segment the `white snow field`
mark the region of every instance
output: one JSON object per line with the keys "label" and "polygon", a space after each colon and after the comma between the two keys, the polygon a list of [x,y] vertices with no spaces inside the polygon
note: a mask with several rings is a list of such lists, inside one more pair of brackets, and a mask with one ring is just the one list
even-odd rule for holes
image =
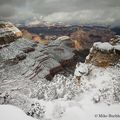
{"label": "white snow field", "polygon": [[[120,73],[119,75],[120,68],[118,63],[116,66],[105,68],[96,67],[88,64],[89,65],[85,65],[85,69],[90,69],[90,73],[81,75],[81,79],[80,86],[75,85],[75,80],[74,76],[64,77],[66,76],[60,75],[56,75],[53,80],[49,86],[51,91],[50,90],[47,94],[46,92],[45,98],[40,100],[36,99],[31,99],[31,101],[35,101],[34,102],[39,104],[44,107],[44,112],[43,113],[43,109],[41,109],[40,113],[38,108],[32,109],[30,110],[33,111],[36,109],[36,114],[42,114],[40,118],[37,119],[44,120],[119,120],[120,118]],[[1,105],[0,108],[0,120],[33,120],[33,118],[29,117],[26,116],[24,112],[15,107],[9,106],[11,105],[5,106],[7,105]],[[84,71],[84,67],[83,63],[79,63],[80,66],[77,65],[77,69],[76,67],[77,73],[75,70],[75,74],[79,73],[79,69],[80,71]],[[53,91],[53,87],[55,91],[56,89],[57,99],[54,92]],[[52,101],[51,98],[52,94],[53,96]],[[82,68],[79,67],[81,66]]]}
{"label": "white snow field", "polygon": [[[21,99],[17,101],[23,101],[24,104],[21,103],[18,105],[16,102],[16,106],[20,106],[20,108],[24,110],[24,112],[16,107],[14,107],[10,105],[0,105],[0,120],[33,120],[37,119],[42,120],[120,120],[120,63],[117,63],[116,65],[105,68],[98,67],[91,64],[82,63],[78,63],[75,70],[74,75],[70,75],[66,77],[60,74],[54,76],[53,80],[49,82],[50,81],[39,82],[38,86],[39,90],[36,95],[32,98],[28,98],[18,94],[18,99],[20,98]],[[93,47],[102,51],[106,50],[109,51],[114,50],[118,50],[119,52],[119,45],[112,46],[108,43],[99,43],[94,43]],[[76,76],[80,76],[80,85],[76,84]],[[30,107],[26,108],[22,108],[22,106],[29,106],[30,103]],[[15,92],[13,92],[12,96],[16,98]],[[17,100],[15,99],[14,99],[10,101],[13,105],[14,100]],[[68,53],[67,57],[71,56]],[[24,101],[29,101],[28,103],[26,102],[24,103]],[[27,115],[31,116],[33,117],[28,117]],[[10,57],[12,56],[8,56],[6,57]],[[23,100],[21,98],[22,96]]]}
{"label": "white snow field", "polygon": [[21,110],[18,108],[14,106],[8,105],[0,105],[0,120],[35,120],[37,119],[28,116]]}

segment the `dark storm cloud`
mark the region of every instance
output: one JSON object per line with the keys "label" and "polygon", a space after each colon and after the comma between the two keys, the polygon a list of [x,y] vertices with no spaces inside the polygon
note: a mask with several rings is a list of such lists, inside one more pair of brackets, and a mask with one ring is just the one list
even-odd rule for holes
{"label": "dark storm cloud", "polygon": [[[91,23],[113,23],[120,20],[120,13],[119,15],[120,7],[120,0],[0,0],[0,16],[4,17],[5,18],[10,17],[14,19],[15,18],[17,18],[17,20],[19,15],[19,19],[26,19],[26,18],[34,16],[40,16],[42,15],[46,18],[43,19],[53,22],[51,21],[59,21],[72,22]],[[8,6],[8,8],[5,7]]]}

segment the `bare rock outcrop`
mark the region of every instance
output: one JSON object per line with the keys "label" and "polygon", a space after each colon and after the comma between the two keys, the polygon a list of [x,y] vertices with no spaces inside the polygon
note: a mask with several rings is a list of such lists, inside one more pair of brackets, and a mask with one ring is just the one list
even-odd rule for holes
{"label": "bare rock outcrop", "polygon": [[103,42],[105,43],[98,42],[94,43],[93,47],[91,48],[90,53],[86,58],[86,63],[91,63],[97,66],[103,67],[107,67],[108,66],[113,65],[119,62],[120,58],[120,44],[119,40],[120,40],[118,36],[117,35],[114,39],[113,37],[109,43],[107,42]]}
{"label": "bare rock outcrop", "polygon": [[13,25],[12,23],[8,22],[0,21],[0,45],[8,44],[8,43],[12,42],[17,38],[23,37],[22,36],[22,32]]}

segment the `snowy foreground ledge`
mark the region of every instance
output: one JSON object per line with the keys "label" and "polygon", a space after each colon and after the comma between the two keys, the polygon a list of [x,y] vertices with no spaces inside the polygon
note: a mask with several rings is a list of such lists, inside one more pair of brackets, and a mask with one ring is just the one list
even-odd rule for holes
{"label": "snowy foreground ledge", "polygon": [[[69,106],[64,114],[62,118],[57,118],[58,117],[56,113],[56,118],[48,119],[47,118],[43,120],[100,120],[98,119],[105,120],[111,120],[115,119],[113,120],[118,120],[120,119],[120,115],[119,110],[120,112],[120,107],[117,105],[107,106],[103,104],[100,104],[97,106],[90,105],[88,102],[87,104],[85,103],[84,107],[82,107],[74,101],[74,102],[69,103]],[[37,120],[37,119],[27,116],[23,111],[16,107],[9,105],[0,105],[0,120]],[[51,105],[56,104],[54,103],[50,103],[49,101],[48,107],[51,107]],[[50,108],[49,108],[48,117],[50,117],[50,110],[51,112]],[[62,108],[58,108],[59,109],[55,112],[60,111],[58,110]],[[63,106],[65,103],[64,104],[61,103]],[[61,114],[60,112],[59,114]]]}
{"label": "snowy foreground ledge", "polygon": [[[41,100],[35,99],[29,99],[32,101],[39,104],[44,107],[44,112],[36,108],[32,108],[31,110],[32,112],[36,109],[36,113],[34,114],[41,114],[42,117],[38,118],[40,120],[119,120],[120,118],[120,77],[119,73],[120,69],[120,65],[113,66],[106,68],[102,68],[81,63],[77,65],[76,69],[75,74],[81,76],[80,84],[80,88],[76,90],[74,84],[75,81],[73,76],[66,77],[61,75],[57,75],[54,79],[49,86],[50,87],[49,91],[49,95],[47,91],[47,95],[46,99],[39,99]],[[37,120],[30,117],[29,117],[23,112],[19,109],[15,107],[8,105],[0,105],[0,116],[0,120]],[[57,91],[58,97],[56,98],[55,96]],[[74,92],[75,97],[72,97],[72,96]],[[87,75],[86,73],[87,70]],[[53,99],[50,98],[55,98]],[[71,99],[68,98],[73,98]]]}

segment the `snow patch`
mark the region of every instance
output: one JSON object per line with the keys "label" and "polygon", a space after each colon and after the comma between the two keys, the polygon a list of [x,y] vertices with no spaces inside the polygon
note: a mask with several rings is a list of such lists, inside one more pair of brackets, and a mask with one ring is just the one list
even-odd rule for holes
{"label": "snow patch", "polygon": [[120,51],[120,44],[118,44],[114,46],[114,49]]}
{"label": "snow patch", "polygon": [[113,50],[113,46],[109,43],[108,42],[100,43],[102,42],[97,42],[93,44],[93,47],[102,51],[109,51]]}
{"label": "snow patch", "polygon": [[76,76],[80,76],[84,75],[88,73],[88,65],[84,63],[78,63],[76,66],[76,68],[74,74]]}

